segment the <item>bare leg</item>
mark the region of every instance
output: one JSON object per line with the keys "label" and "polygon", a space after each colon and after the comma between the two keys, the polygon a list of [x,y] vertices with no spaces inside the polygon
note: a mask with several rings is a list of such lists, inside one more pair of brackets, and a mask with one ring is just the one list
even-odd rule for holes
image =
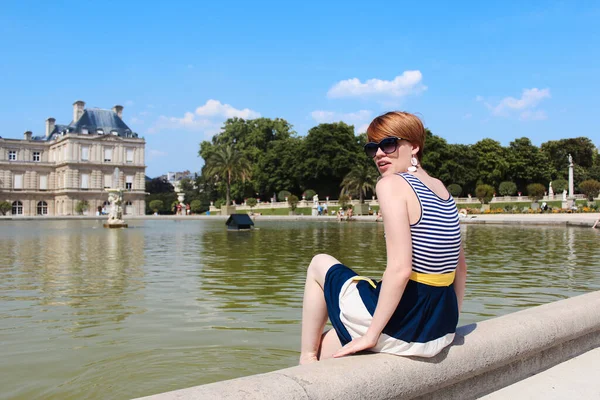
{"label": "bare leg", "polygon": [[320,352],[319,353],[319,360],[322,360],[330,358],[340,349],[343,347],[334,329],[331,329],[322,335]]}
{"label": "bare leg", "polygon": [[306,364],[311,362],[318,361],[318,356],[322,333],[328,317],[323,288],[326,274],[330,267],[340,262],[336,259],[324,253],[314,256],[308,268],[303,302],[301,347],[300,364]]}

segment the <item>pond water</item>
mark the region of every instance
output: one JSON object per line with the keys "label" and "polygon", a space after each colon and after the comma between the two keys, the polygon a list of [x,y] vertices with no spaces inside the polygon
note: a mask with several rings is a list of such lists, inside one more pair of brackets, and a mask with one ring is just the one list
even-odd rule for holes
{"label": "pond water", "polygon": [[[227,232],[222,221],[162,221],[134,221],[127,230],[104,230],[100,221],[3,221],[0,227],[0,388],[0,398],[54,398],[58,399],[99,398],[127,399],[296,365],[299,353],[301,301],[306,267],[314,253],[328,252],[364,275],[380,278],[384,267],[383,224],[363,223],[259,221],[253,232]],[[464,225],[462,230],[469,270],[468,284],[461,325],[600,289],[600,232],[588,228],[562,227],[531,227]]]}

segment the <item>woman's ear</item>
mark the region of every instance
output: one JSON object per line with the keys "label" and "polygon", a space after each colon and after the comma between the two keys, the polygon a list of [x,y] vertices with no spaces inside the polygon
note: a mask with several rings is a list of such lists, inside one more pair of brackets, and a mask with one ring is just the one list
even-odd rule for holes
{"label": "woman's ear", "polygon": [[414,146],[413,144],[411,152],[412,155],[415,155],[419,152],[420,148],[419,146]]}

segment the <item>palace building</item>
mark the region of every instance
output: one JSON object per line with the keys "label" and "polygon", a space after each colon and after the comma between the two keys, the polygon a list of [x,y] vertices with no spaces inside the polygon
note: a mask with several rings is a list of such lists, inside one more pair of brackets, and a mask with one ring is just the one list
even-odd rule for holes
{"label": "palace building", "polygon": [[[7,201],[13,206],[9,214],[26,216],[43,215],[59,216],[78,215],[77,206],[79,202],[87,202],[87,209],[84,214],[95,215],[98,208],[106,207],[108,196],[106,188],[121,188],[125,189],[123,210],[125,215],[145,215],[145,140],[132,131],[122,120],[123,107],[118,105],[109,110],[94,108],[86,109],[84,101],[76,101],[73,105],[73,121],[67,125],[56,124],[54,118],[46,119],[45,136],[33,136],[31,131],[24,132],[24,139],[0,138],[0,202]],[[118,179],[112,179],[118,166]]]}

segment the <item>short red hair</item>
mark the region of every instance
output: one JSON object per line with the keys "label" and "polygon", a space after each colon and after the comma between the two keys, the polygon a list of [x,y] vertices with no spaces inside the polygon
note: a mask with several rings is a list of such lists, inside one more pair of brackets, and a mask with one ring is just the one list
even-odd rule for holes
{"label": "short red hair", "polygon": [[410,113],[398,111],[392,111],[377,117],[371,122],[367,130],[368,142],[378,142],[387,137],[397,137],[408,140],[415,146],[419,147],[417,158],[421,161],[426,137],[425,129],[420,118]]}

